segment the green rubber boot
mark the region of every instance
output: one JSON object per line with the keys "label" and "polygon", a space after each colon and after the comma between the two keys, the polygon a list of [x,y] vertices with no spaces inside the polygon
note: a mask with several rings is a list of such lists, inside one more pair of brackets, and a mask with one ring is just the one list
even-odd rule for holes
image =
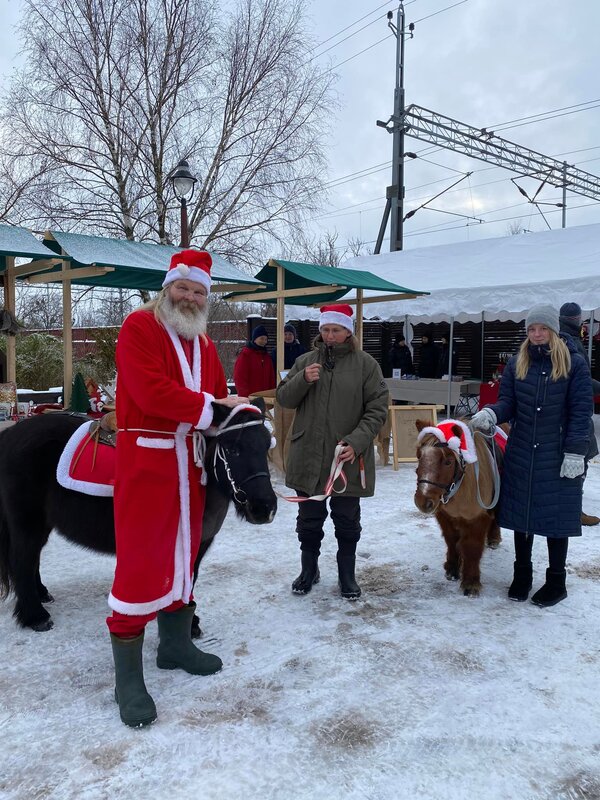
{"label": "green rubber boot", "polygon": [[157,714],[155,705],[145,686],[143,674],[142,655],[144,633],[132,639],[120,638],[111,634],[111,640],[115,669],[116,686],[115,691],[115,699],[119,705],[120,718],[124,724],[130,727],[142,727],[150,724],[156,720]]}
{"label": "green rubber boot", "polygon": [[191,623],[197,605],[193,602],[175,612],[158,612],[157,618],[159,635],[159,642],[157,658],[157,666],[162,669],[175,669],[179,668],[191,674],[198,675],[209,675],[220,671],[223,663],[219,657],[202,651],[195,647],[191,639]]}

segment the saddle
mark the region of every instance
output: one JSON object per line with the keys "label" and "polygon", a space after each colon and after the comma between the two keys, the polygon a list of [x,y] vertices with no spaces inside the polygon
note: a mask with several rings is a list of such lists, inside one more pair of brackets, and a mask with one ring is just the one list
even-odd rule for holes
{"label": "saddle", "polygon": [[65,446],[57,466],[57,482],[65,488],[97,496],[112,496],[114,492],[117,425],[115,412],[111,412],[102,418],[83,424],[76,429]]}
{"label": "saddle", "polygon": [[91,423],[88,433],[89,437],[93,439],[96,445],[103,444],[116,447],[117,434],[118,428],[117,424],[116,411],[111,411]]}

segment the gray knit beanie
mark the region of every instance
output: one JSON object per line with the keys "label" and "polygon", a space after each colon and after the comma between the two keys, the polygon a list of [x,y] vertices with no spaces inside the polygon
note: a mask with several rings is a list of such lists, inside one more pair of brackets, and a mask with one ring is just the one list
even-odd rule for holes
{"label": "gray knit beanie", "polygon": [[531,308],[527,315],[525,320],[526,330],[528,330],[529,326],[535,324],[539,324],[544,325],[553,331],[558,334],[560,329],[558,312],[553,306],[541,304]]}

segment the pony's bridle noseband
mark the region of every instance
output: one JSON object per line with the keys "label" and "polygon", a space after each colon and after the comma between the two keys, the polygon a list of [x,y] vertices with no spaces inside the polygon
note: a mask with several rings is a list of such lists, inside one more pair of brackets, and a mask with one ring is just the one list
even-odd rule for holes
{"label": "pony's bridle noseband", "polygon": [[[221,462],[224,468],[227,479],[232,489],[234,499],[236,503],[243,506],[247,505],[248,501],[246,492],[242,489],[243,485],[254,479],[261,477],[270,477],[268,472],[262,471],[251,474],[238,484],[233,477],[227,457],[226,449],[221,443],[217,441],[214,453],[214,468],[216,473],[217,464],[217,460]],[[252,426],[264,424],[264,420],[262,419],[227,426],[213,434],[214,438],[218,438],[222,434]]]}
{"label": "pony's bridle noseband", "polygon": [[[416,484],[426,483],[442,489],[444,493],[441,498],[442,504],[447,504],[452,497],[456,494],[459,489],[465,474],[465,462],[462,453],[458,452],[452,448],[448,448],[456,458],[453,476],[449,484],[443,484],[425,479],[418,479]],[[439,441],[429,446],[438,447],[449,447],[446,443]]]}

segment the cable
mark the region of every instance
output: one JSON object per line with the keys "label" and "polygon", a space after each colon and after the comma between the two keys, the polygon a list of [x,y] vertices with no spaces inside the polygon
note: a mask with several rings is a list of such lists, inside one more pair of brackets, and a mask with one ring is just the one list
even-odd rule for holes
{"label": "cable", "polygon": [[459,2],[454,3],[454,4],[439,10],[420,19],[414,21],[415,26],[418,23],[442,13],[464,3],[468,2],[468,0],[459,0]]}

